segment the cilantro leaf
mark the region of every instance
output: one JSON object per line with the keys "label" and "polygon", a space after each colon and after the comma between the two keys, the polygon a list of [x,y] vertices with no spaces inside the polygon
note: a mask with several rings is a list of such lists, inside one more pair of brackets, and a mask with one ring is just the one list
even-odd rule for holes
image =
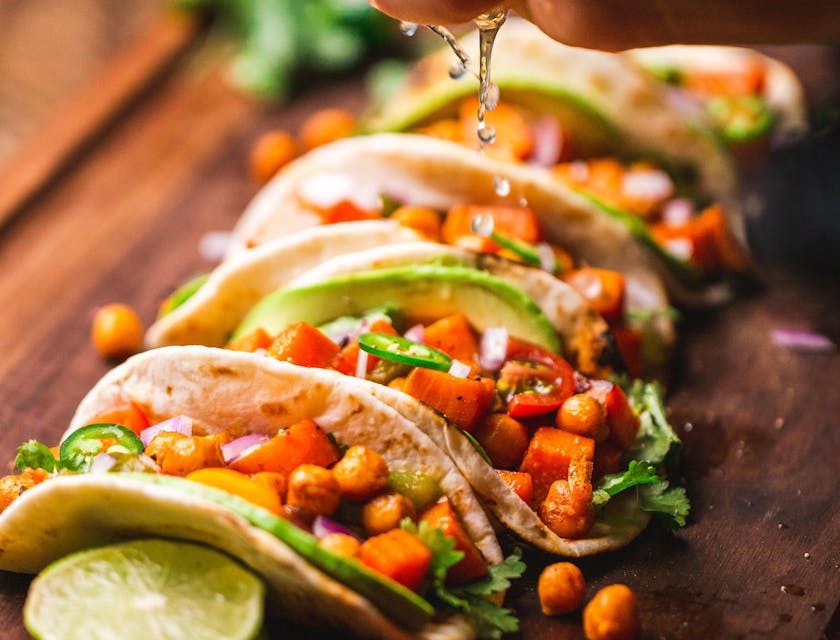
{"label": "cilantro leaf", "polygon": [[499,606],[487,598],[493,594],[505,591],[510,585],[510,579],[521,577],[525,570],[525,565],[521,560],[521,551],[517,549],[501,563],[488,568],[488,575],[473,583],[457,587],[446,586],[446,577],[449,569],[463,559],[464,553],[455,549],[455,539],[445,535],[441,529],[432,527],[426,522],[421,522],[417,525],[407,518],[400,523],[400,527],[418,537],[433,553],[427,577],[426,589],[441,603],[463,614],[473,625],[479,638],[493,640],[499,638],[505,633],[518,632],[518,620],[511,610]]}
{"label": "cilantro leaf", "polygon": [[658,383],[646,383],[636,379],[630,389],[628,395],[632,407],[640,419],[640,429],[634,445],[628,453],[632,459],[645,461],[653,464],[670,463],[678,456],[682,443],[669,423],[665,413],[662,388]]}
{"label": "cilantro leaf", "polygon": [[42,443],[35,440],[30,440],[18,446],[15,464],[18,470],[23,472],[26,468],[39,469],[43,469],[49,472],[52,472],[60,468],[59,462],[47,446]]}
{"label": "cilantro leaf", "polygon": [[653,465],[645,461],[631,460],[626,471],[603,476],[596,484],[594,488],[593,503],[596,507],[601,507],[608,502],[610,498],[625,490],[635,486],[654,484],[660,482],[659,474]]}
{"label": "cilantro leaf", "polygon": [[666,480],[657,484],[639,488],[640,505],[643,510],[657,514],[670,528],[684,527],[690,510],[690,504],[684,488],[680,487],[668,488],[669,484]]}

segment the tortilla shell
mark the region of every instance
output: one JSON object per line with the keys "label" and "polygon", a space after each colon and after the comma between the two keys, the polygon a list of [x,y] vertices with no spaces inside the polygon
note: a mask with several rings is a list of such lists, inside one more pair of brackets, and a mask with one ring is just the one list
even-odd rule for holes
{"label": "tortilla shell", "polygon": [[207,282],[184,303],[154,323],[146,333],[146,345],[150,348],[163,346],[197,344],[209,346],[224,346],[232,332],[254,304],[301,273],[337,255],[365,249],[388,243],[418,240],[419,236],[410,229],[391,221],[363,221],[320,226],[283,236],[243,253],[239,260],[224,262],[211,273]]}

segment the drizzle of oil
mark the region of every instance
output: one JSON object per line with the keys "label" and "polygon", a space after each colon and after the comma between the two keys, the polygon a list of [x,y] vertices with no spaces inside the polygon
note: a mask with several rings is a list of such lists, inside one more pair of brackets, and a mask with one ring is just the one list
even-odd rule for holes
{"label": "drizzle of oil", "polygon": [[785,584],[781,586],[781,591],[787,594],[799,597],[804,596],[805,592],[804,588],[798,585],[792,584]]}
{"label": "drizzle of oil", "polygon": [[477,114],[477,133],[480,143],[480,151],[487,144],[491,144],[495,138],[495,130],[485,122],[485,116],[488,109],[488,102],[494,105],[498,102],[498,91],[492,92],[496,95],[491,97],[491,61],[493,46],[499,30],[506,20],[507,14],[507,9],[495,9],[477,17],[475,21],[479,29],[479,87],[478,96],[479,104]]}

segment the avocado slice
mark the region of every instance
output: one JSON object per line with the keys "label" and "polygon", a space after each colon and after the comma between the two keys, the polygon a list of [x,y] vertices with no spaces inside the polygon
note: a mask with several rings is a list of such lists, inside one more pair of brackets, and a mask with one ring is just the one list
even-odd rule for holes
{"label": "avocado slice", "polygon": [[128,473],[120,475],[145,483],[157,485],[217,504],[243,518],[253,525],[273,535],[322,571],[371,601],[387,616],[402,627],[411,630],[417,630],[430,620],[435,613],[432,605],[411,590],[368,569],[358,561],[333,554],[320,546],[316,537],[266,510],[227,492],[178,477],[143,473]]}
{"label": "avocado slice", "polygon": [[234,333],[234,339],[260,327],[273,334],[301,320],[317,326],[340,316],[361,314],[370,309],[385,304],[394,304],[405,316],[422,320],[435,320],[454,313],[463,313],[472,325],[481,331],[491,327],[504,326],[514,336],[536,343],[554,352],[560,352],[561,344],[553,326],[534,301],[510,283],[483,271],[461,266],[444,266],[433,264],[422,264],[361,272],[337,277],[300,288],[280,289],[269,295],[254,307]]}
{"label": "avocado slice", "polygon": [[188,301],[207,281],[210,275],[209,273],[204,273],[193,277],[181,285],[168,297],[164,301],[159,308],[158,319],[167,315]]}

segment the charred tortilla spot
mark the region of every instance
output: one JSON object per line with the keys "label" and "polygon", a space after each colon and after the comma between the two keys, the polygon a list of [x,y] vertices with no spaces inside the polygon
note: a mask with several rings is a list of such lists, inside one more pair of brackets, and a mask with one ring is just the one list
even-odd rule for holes
{"label": "charred tortilla spot", "polygon": [[229,367],[221,366],[217,366],[212,368],[212,374],[216,376],[230,376],[235,377],[238,375],[236,371]]}
{"label": "charred tortilla spot", "polygon": [[274,418],[288,414],[288,410],[284,402],[266,402],[259,405],[259,410],[263,415]]}

